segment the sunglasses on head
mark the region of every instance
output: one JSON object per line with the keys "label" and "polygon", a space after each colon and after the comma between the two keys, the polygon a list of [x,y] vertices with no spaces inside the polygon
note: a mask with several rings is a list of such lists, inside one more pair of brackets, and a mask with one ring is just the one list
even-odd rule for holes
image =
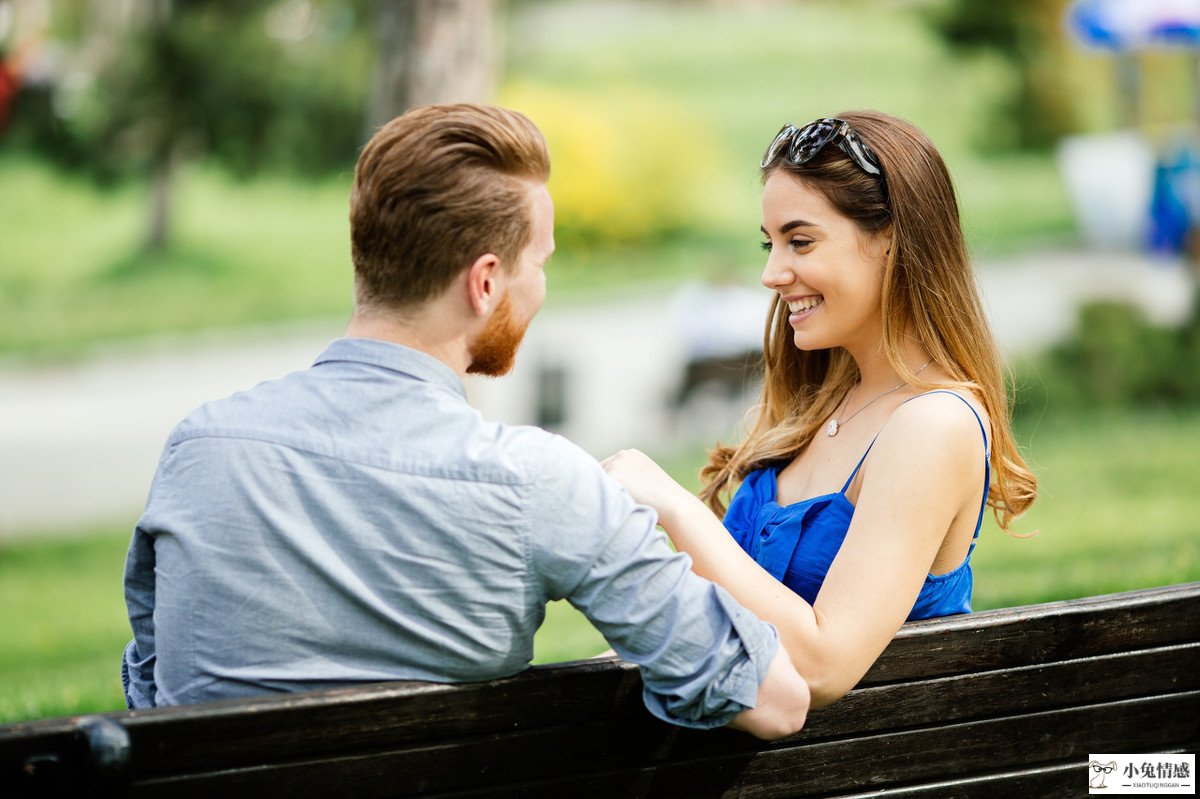
{"label": "sunglasses on head", "polygon": [[782,128],[769,146],[760,163],[760,168],[764,168],[780,155],[788,162],[795,165],[801,165],[811,160],[828,144],[833,143],[840,149],[865,172],[883,179],[882,167],[876,155],[847,122],[837,118],[821,118],[798,129],[789,123]]}

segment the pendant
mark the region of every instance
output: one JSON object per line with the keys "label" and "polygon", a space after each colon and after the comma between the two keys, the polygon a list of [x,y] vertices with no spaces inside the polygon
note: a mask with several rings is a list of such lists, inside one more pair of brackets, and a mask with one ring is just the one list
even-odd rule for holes
{"label": "pendant", "polygon": [[836,435],[839,429],[838,421],[834,419],[829,422],[827,429],[827,436],[832,437]]}

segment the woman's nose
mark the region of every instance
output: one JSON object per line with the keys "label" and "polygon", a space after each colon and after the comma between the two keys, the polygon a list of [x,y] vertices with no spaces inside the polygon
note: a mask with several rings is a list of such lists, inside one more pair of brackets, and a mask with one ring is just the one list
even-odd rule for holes
{"label": "woman's nose", "polygon": [[761,283],[766,287],[770,289],[774,289],[792,282],[793,277],[789,269],[780,263],[780,259],[776,258],[774,252],[769,252],[761,278]]}

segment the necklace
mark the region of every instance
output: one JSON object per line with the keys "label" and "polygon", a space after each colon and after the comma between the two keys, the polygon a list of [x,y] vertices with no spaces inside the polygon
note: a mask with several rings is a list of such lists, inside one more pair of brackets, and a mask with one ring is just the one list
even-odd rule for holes
{"label": "necklace", "polygon": [[[841,427],[850,421],[856,416],[872,404],[882,398],[898,390],[906,384],[906,381],[902,381],[895,386],[874,397],[848,417],[842,420],[835,418],[831,419],[826,428],[826,433],[828,437],[836,436]],[[848,407],[850,397],[861,383],[856,385],[847,395],[844,405],[841,407]],[[917,370],[915,374],[918,375],[932,362],[932,358]]]}

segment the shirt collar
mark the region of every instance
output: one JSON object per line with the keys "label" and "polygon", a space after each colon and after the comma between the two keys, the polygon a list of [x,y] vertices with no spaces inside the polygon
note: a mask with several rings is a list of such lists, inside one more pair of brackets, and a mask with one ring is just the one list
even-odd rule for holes
{"label": "shirt collar", "polygon": [[366,364],[383,368],[450,389],[465,399],[466,393],[462,379],[445,363],[430,355],[400,344],[376,339],[344,337],[333,341],[315,361],[314,366],[330,362],[349,362]]}

